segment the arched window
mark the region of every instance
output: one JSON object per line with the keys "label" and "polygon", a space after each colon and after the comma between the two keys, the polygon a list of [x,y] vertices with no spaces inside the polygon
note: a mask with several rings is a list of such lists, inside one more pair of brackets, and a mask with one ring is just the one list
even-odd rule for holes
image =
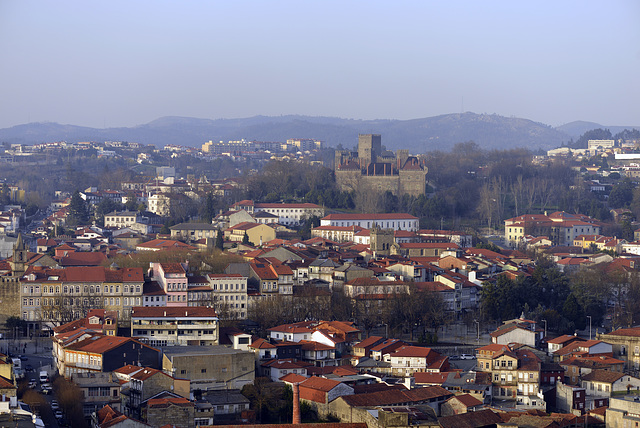
{"label": "arched window", "polygon": [[66,286],[64,286],[63,289],[64,294],[67,294],[68,292],[68,287]]}

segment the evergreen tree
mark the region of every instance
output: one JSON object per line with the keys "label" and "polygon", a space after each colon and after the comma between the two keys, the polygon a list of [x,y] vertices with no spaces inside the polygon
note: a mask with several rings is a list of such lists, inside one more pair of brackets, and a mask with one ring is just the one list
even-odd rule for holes
{"label": "evergreen tree", "polygon": [[249,239],[248,235],[245,230],[245,232],[242,240],[242,244],[247,245],[252,245],[252,244]]}
{"label": "evergreen tree", "polygon": [[205,203],[203,208],[202,215],[203,219],[209,224],[215,216],[215,199],[210,191],[207,195]]}
{"label": "evergreen tree", "polygon": [[71,198],[69,206],[69,213],[67,219],[67,224],[72,225],[79,225],[88,223],[89,219],[89,213],[86,201],[81,197],[79,192],[77,189]]}
{"label": "evergreen tree", "polygon": [[224,245],[223,232],[218,228],[216,237],[215,246],[217,248],[221,250],[224,250]]}

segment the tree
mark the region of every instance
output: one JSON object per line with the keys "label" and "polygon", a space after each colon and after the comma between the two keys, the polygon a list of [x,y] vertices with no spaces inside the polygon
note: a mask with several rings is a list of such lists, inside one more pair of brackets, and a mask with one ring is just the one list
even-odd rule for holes
{"label": "tree", "polygon": [[104,225],[104,216],[114,211],[120,210],[123,208],[122,204],[118,203],[109,198],[104,197],[96,206],[95,213],[96,222],[100,225]]}
{"label": "tree", "polygon": [[5,327],[13,336],[15,339],[17,336],[17,334],[25,334],[27,325],[27,322],[19,317],[15,316],[11,316],[6,319],[5,323]]}
{"label": "tree", "polygon": [[253,245],[249,239],[249,237],[246,231],[245,232],[243,236],[243,238],[241,242],[241,243],[245,245]]}
{"label": "tree", "polygon": [[85,200],[81,197],[79,192],[77,189],[72,196],[69,205],[69,213],[66,220],[67,224],[72,225],[80,225],[87,224],[89,220],[89,214],[87,204]]}
{"label": "tree", "polygon": [[215,243],[215,247],[219,249],[220,250],[224,250],[224,240],[223,233],[219,227],[218,226]]}
{"label": "tree", "polygon": [[213,218],[215,217],[215,200],[213,194],[209,192],[206,197],[205,202],[202,206],[202,210],[201,215],[202,219],[207,223],[211,223]]}
{"label": "tree", "polygon": [[632,202],[633,198],[633,192],[634,186],[628,178],[622,181],[615,184],[612,189],[609,195],[608,203],[611,208],[619,208],[627,206]]}

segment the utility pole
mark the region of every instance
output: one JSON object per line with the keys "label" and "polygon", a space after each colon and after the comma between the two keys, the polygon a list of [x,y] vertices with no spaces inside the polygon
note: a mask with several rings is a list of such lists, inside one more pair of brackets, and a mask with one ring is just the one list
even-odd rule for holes
{"label": "utility pole", "polygon": [[589,320],[589,340],[593,339],[592,338],[592,316],[587,316],[587,317]]}
{"label": "utility pole", "polygon": [[541,321],[545,323],[544,332],[544,337],[546,341],[547,333],[547,320],[543,319]]}

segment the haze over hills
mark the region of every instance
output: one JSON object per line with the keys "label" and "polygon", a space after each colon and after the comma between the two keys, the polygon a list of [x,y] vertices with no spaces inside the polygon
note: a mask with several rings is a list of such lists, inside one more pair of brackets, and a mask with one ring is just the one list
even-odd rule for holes
{"label": "haze over hills", "polygon": [[[283,141],[289,138],[312,138],[325,141],[332,148],[340,144],[345,148],[355,147],[358,133],[372,133],[381,134],[383,144],[389,149],[407,148],[413,153],[450,149],[455,143],[473,140],[485,149],[500,149],[524,147],[534,150],[555,148],[588,130],[606,127],[595,123],[585,122],[573,122],[557,128],[525,119],[467,112],[460,114],[449,114],[426,118],[409,120],[364,120],[290,115],[269,117],[263,116],[235,119],[203,119],[171,116],[160,118],[149,123],[128,128],[108,128],[102,129],[52,123],[30,123],[0,130],[0,142],[31,144],[58,141],[132,141],[159,146],[170,144],[198,147],[207,141],[234,140]],[[614,134],[626,127],[608,127]]]}

